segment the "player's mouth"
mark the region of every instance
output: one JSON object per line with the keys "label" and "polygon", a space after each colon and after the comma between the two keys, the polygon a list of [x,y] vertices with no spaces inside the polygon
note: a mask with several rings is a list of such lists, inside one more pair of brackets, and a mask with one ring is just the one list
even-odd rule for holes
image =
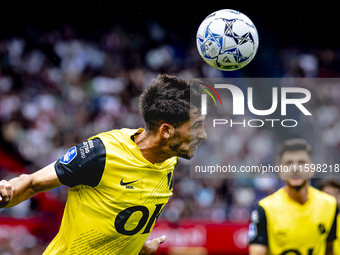
{"label": "player's mouth", "polygon": [[200,142],[199,142],[197,143],[196,143],[190,146],[192,150],[193,149],[197,149],[198,145],[199,147]]}
{"label": "player's mouth", "polygon": [[190,150],[196,150],[197,148],[197,146],[192,146],[191,145]]}
{"label": "player's mouth", "polygon": [[294,175],[289,178],[292,180],[297,181],[301,181],[309,178],[307,177],[309,176],[299,175]]}
{"label": "player's mouth", "polygon": [[296,179],[301,179],[301,176],[292,176],[291,179],[298,180]]}

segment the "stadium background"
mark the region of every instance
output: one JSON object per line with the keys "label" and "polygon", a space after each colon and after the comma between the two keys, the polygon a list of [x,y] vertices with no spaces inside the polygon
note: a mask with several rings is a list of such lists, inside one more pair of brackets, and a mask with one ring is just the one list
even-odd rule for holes
{"label": "stadium background", "polygon": [[[49,4],[10,6],[3,6],[0,24],[0,179],[9,179],[21,173],[32,173],[62,156],[68,148],[99,132],[122,127],[136,128],[143,125],[138,109],[138,95],[160,73],[169,73],[185,79],[204,77],[339,77],[340,73],[336,6],[321,5],[317,3],[289,2],[266,5],[256,2],[223,4],[215,3],[199,3],[185,7],[174,2],[151,5],[116,3]],[[214,232],[215,245],[234,246],[235,250],[226,248],[220,254],[246,254],[246,225],[255,202],[278,189],[283,183],[276,179],[190,179],[187,162],[180,160],[175,171],[174,195],[160,216],[158,226],[188,242],[179,242],[174,236],[168,243],[183,246],[199,246],[207,240],[202,235]],[[214,11],[227,8],[238,10],[250,17],[259,31],[260,44],[256,57],[247,67],[235,72],[222,72],[208,66],[200,57],[196,48],[195,37],[198,26],[207,15]],[[11,209],[0,210],[0,255],[40,254],[57,232],[67,195],[67,188],[61,187],[55,190],[41,194]],[[323,153],[313,156],[324,162],[335,163],[340,149],[340,119],[339,106],[340,90],[336,85],[317,91],[312,91],[313,106],[318,112],[315,135],[307,139]],[[255,158],[263,162],[274,162],[278,144],[287,136],[275,137],[261,129],[244,137],[241,133],[230,134],[232,158],[234,162]],[[239,252],[235,247],[235,234],[239,230]],[[205,249],[191,249],[192,254],[204,254]],[[198,150],[205,150],[209,157],[208,147],[203,144]],[[159,254],[167,254],[167,249],[160,249]]]}

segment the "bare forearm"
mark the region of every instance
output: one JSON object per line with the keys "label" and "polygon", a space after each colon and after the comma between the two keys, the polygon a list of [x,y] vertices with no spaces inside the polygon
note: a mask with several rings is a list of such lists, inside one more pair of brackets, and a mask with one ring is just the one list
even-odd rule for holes
{"label": "bare forearm", "polygon": [[156,252],[158,248],[161,243],[165,242],[166,238],[166,236],[162,236],[162,237],[155,238],[151,240],[147,241],[144,243],[142,248],[138,255],[151,255],[155,253]]}
{"label": "bare forearm", "polygon": [[333,242],[327,242],[326,251],[326,253],[324,254],[329,255],[333,255],[334,254],[333,251]]}
{"label": "bare forearm", "polygon": [[0,208],[4,207],[5,208],[12,207],[30,198],[36,194],[32,188],[31,187],[32,180],[29,175],[24,174],[12,179],[9,182],[12,187],[13,191],[12,197],[11,197],[10,201],[6,202],[7,201],[1,201],[0,204]]}
{"label": "bare forearm", "polygon": [[146,250],[146,246],[145,243],[144,243],[142,248],[138,255],[145,255],[146,253],[145,248]]}
{"label": "bare forearm", "polygon": [[263,255],[267,254],[267,247],[265,245],[257,244],[250,244],[249,249],[249,255]]}
{"label": "bare forearm", "polygon": [[54,169],[54,162],[44,168],[30,175],[23,174],[18,177],[12,179],[8,182],[4,180],[0,182],[0,208],[12,207],[30,198],[39,192],[43,192],[58,187],[62,185],[58,179]]}

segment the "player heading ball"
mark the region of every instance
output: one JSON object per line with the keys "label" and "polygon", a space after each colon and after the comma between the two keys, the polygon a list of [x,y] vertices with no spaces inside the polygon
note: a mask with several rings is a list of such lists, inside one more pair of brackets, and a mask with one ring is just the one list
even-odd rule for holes
{"label": "player heading ball", "polygon": [[[12,207],[40,192],[46,191],[64,185],[70,187],[68,198],[61,226],[58,234],[47,248],[44,254],[76,255],[81,254],[142,254],[153,254],[166,237],[161,237],[145,242],[151,231],[160,213],[172,194],[173,186],[173,170],[179,156],[188,159],[194,156],[195,151],[200,142],[207,137],[203,125],[204,118],[195,102],[200,102],[199,90],[195,88],[195,83],[190,83],[173,76],[164,74],[158,76],[140,97],[140,111],[145,121],[145,128],[113,130],[95,135],[88,140],[69,149],[62,158],[31,175],[22,175],[9,181],[1,180],[0,185],[0,207]],[[197,96],[198,100],[190,100],[190,96]]]}

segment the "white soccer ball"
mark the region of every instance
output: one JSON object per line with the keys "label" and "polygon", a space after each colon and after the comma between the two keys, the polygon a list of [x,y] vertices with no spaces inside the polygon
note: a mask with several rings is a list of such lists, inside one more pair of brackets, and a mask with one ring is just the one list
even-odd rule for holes
{"label": "white soccer ball", "polygon": [[247,65],[254,57],[258,49],[259,41],[257,30],[254,24],[247,16],[240,12],[229,9],[224,9],[212,13],[204,19],[199,28],[197,34],[197,48],[204,61],[210,65],[220,70],[228,71],[237,70]]}

